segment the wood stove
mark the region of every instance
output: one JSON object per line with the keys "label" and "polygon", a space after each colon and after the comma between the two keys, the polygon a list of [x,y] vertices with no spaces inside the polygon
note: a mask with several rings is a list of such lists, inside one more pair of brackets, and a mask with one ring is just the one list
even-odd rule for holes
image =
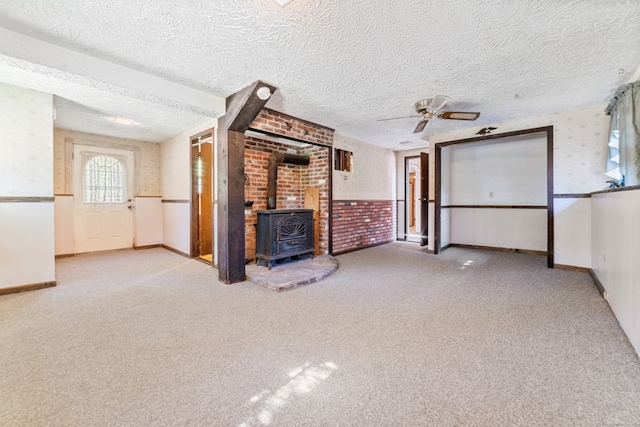
{"label": "wood stove", "polygon": [[270,209],[270,210],[257,210],[257,243],[256,264],[265,261],[270,269],[276,260],[308,254],[313,256],[314,248],[313,209]]}

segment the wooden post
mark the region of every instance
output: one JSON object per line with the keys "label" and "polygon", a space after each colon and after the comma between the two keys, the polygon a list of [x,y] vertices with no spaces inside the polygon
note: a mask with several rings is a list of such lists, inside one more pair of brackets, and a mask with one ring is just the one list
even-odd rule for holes
{"label": "wooden post", "polygon": [[226,284],[237,283],[245,280],[245,249],[244,186],[244,134],[267,101],[258,97],[256,92],[263,87],[267,87],[272,94],[277,88],[260,81],[256,82],[226,99],[226,115],[219,120],[217,165],[218,169],[218,262],[219,280]]}

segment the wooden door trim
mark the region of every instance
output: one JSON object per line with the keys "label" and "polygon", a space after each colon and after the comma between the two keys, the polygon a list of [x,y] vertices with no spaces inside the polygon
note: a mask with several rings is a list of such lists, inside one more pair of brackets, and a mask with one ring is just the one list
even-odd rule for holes
{"label": "wooden door trim", "polygon": [[409,196],[408,192],[410,173],[410,168],[409,164],[410,160],[420,159],[420,155],[415,156],[409,156],[405,157],[404,166],[404,189],[403,193],[405,202],[404,211],[402,214],[404,218],[404,235],[406,240],[409,233],[409,219],[406,211],[410,208],[412,202]]}
{"label": "wooden door trim", "polygon": [[[197,191],[193,168],[197,155],[196,157],[197,148],[193,145],[199,138],[210,135],[213,140],[214,136],[215,128],[211,128],[209,129],[198,133],[189,137],[190,161],[191,171],[190,178],[191,196],[189,201],[191,213],[190,218],[190,250],[189,257],[192,258],[199,256],[199,251],[197,243],[197,239],[199,234],[199,220],[197,198]],[[163,203],[181,203],[181,200],[163,200]],[[215,163],[215,159],[212,159],[211,168],[213,172],[213,167]],[[213,150],[213,145],[216,141],[211,141],[212,152]],[[212,157],[214,157],[215,153],[212,153]]]}
{"label": "wooden door trim", "polygon": [[547,264],[548,268],[554,268],[554,212],[553,201],[554,197],[553,170],[553,126],[547,126],[497,134],[493,134],[482,136],[444,142],[434,144],[434,148],[435,157],[434,161],[435,169],[435,205],[434,228],[434,253],[437,254],[441,252],[441,210],[442,206],[441,201],[441,165],[442,148],[448,146],[497,140],[521,136],[539,134],[545,134],[547,139],[547,253]]}
{"label": "wooden door trim", "polygon": [[[421,152],[420,155],[420,199],[420,246],[428,246],[428,224],[429,210],[428,203],[429,181],[429,154]],[[427,236],[425,240],[425,232]]]}

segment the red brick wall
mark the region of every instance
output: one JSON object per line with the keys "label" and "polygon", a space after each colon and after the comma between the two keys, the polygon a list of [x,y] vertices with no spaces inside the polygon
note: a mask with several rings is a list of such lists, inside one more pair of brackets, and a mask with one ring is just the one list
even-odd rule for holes
{"label": "red brick wall", "polygon": [[385,243],[395,240],[395,210],[393,201],[355,201],[333,200],[333,253],[338,254]]}
{"label": "red brick wall", "polygon": [[[268,160],[274,152],[285,152],[292,147],[270,141],[247,137],[245,141],[245,200],[250,200],[254,202],[252,207],[245,210],[245,258],[254,258],[256,251],[256,229],[257,217],[256,210],[262,210],[267,208]],[[281,164],[278,168],[278,183],[276,197],[276,208],[302,208],[303,204],[301,184],[302,169],[304,166]],[[295,200],[288,200],[293,196]]]}
{"label": "red brick wall", "polygon": [[[321,253],[328,253],[329,207],[328,184],[329,180],[328,147],[311,146],[304,148],[295,148],[297,155],[310,155],[310,164],[306,166],[280,164],[278,168],[278,182],[276,198],[276,208],[304,208],[304,192],[306,187],[316,187],[320,189],[320,245]],[[250,137],[245,137],[245,200],[250,200],[254,202],[252,207],[245,210],[245,258],[255,258],[256,248],[256,231],[257,217],[256,210],[262,210],[267,208],[268,161],[272,153],[277,152],[285,153],[295,147],[276,142]],[[289,200],[292,196],[296,200]]]}
{"label": "red brick wall", "polygon": [[[294,148],[297,155],[310,155],[310,166],[301,166],[282,164],[278,167],[277,208],[302,208],[304,204],[304,192],[307,187],[315,187],[320,189],[319,236],[320,253],[329,253],[329,200],[330,165],[328,161],[330,148],[333,144],[333,129],[309,122],[269,109],[263,109],[252,123],[251,128],[304,141],[314,145],[296,148],[291,146],[257,138],[247,137],[245,141],[245,199],[254,201],[253,207],[245,209],[245,257],[254,259],[256,251],[256,229],[257,217],[256,210],[266,209],[267,191],[268,158],[274,151],[285,152]],[[287,199],[295,196],[295,200]]]}
{"label": "red brick wall", "polygon": [[302,120],[273,110],[266,109],[262,109],[250,127],[252,128],[290,137],[315,144],[329,146],[333,146],[333,129]]}

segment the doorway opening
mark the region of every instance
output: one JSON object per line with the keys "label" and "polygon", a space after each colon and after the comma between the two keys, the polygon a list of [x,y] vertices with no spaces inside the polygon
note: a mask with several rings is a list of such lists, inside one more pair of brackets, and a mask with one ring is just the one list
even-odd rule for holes
{"label": "doorway opening", "polygon": [[406,241],[418,243],[423,246],[428,244],[428,154],[420,152],[420,156],[405,157],[405,231]]}
{"label": "doorway opening", "polygon": [[[435,147],[435,180],[434,253],[438,254],[448,247],[465,245],[478,248],[528,252],[546,254],[548,268],[554,268],[553,150],[553,125],[439,143]],[[483,147],[483,153],[487,153],[490,147],[506,147],[499,153],[478,155],[474,154],[473,165],[483,171],[471,175],[473,179],[460,183],[460,175],[451,168],[462,163],[452,161],[452,147]],[[472,226],[466,236],[481,236],[472,243],[459,241],[461,227],[456,224],[468,224]],[[473,225],[479,222],[476,218],[482,218],[483,229]],[[466,213],[480,212],[471,219]],[[504,162],[499,167],[488,162]],[[502,192],[511,198],[502,200]],[[513,152],[521,146],[525,147],[519,152]],[[481,198],[494,199],[489,203]],[[466,196],[467,200],[459,198],[461,194]]]}
{"label": "doorway opening", "polygon": [[213,128],[190,138],[191,145],[192,185],[191,210],[191,257],[209,264],[214,265],[214,161]]}

